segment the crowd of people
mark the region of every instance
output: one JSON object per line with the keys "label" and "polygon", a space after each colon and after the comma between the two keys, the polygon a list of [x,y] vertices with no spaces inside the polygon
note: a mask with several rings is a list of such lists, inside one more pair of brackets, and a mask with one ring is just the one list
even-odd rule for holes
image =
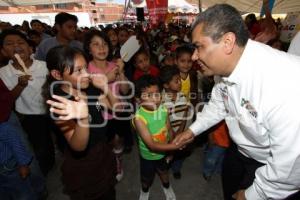
{"label": "crowd of people", "polygon": [[[250,200],[267,199],[299,199],[300,179],[299,121],[296,113],[300,96],[297,77],[300,72],[299,32],[295,37],[289,48],[279,40],[281,24],[274,21],[266,8],[266,17],[259,20],[253,14],[249,14],[244,21],[236,9],[226,4],[218,4],[199,14],[192,26],[185,24],[161,24],[154,28],[148,28],[138,24],[111,25],[106,27],[77,28],[77,16],[67,13],[58,13],[53,27],[36,20],[13,26],[5,22],[0,22],[0,96],[0,199],[47,199],[46,179],[55,162],[55,151],[60,151],[64,158],[61,168],[64,191],[73,200],[116,200],[115,186],[124,176],[122,154],[131,152],[134,142],[139,150],[141,190],[139,200],[148,200],[155,175],[159,176],[167,200],[176,200],[176,194],[169,181],[169,169],[176,179],[181,179],[184,160],[189,156],[195,136],[205,132],[208,136],[205,142],[202,178],[209,181],[215,172],[222,175],[224,199]],[[137,37],[141,47],[127,63],[122,60],[119,50],[133,34]]]}

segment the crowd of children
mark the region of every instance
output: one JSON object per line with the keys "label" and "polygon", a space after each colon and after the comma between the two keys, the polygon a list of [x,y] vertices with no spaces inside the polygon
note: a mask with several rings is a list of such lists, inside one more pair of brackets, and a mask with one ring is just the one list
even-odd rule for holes
{"label": "crowd of children", "polygon": [[[55,147],[63,151],[62,178],[65,192],[74,200],[91,200],[98,199],[108,200],[116,198],[115,184],[123,177],[122,156],[123,151],[130,152],[133,141],[132,129],[135,134],[139,151],[141,188],[139,200],[149,200],[150,188],[157,172],[167,200],[176,200],[176,195],[169,181],[168,169],[172,169],[174,179],[180,179],[184,160],[190,153],[189,147],[183,151],[171,142],[174,137],[187,129],[195,117],[195,112],[201,111],[201,103],[209,100],[209,94],[213,84],[213,77],[204,77],[198,64],[193,61],[194,48],[191,44],[189,25],[179,24],[160,25],[155,29],[144,30],[140,25],[109,26],[100,31],[96,28],[77,30],[77,17],[67,13],[59,13],[55,18],[55,27],[51,29],[38,20],[31,20],[31,31],[18,26],[2,28],[0,36],[1,59],[0,78],[1,100],[0,145],[0,197],[6,199],[46,199],[45,179],[55,162]],[[215,171],[219,170],[224,152],[230,144],[225,122],[211,130],[203,167],[203,177],[208,181]],[[132,34],[136,34],[142,46],[126,64],[120,59],[120,49]],[[259,26],[251,15],[247,20],[249,30],[255,35]],[[268,43],[272,46],[282,49],[280,42],[275,37]],[[134,110],[128,111],[126,104],[137,105]],[[59,138],[55,143],[52,132]],[[21,122],[21,126],[15,125],[12,121]],[[27,136],[32,150],[26,144]],[[130,93],[134,93],[134,97],[127,98]],[[16,57],[17,53],[23,62]],[[38,165],[34,164],[36,158]],[[121,116],[126,116],[124,120]]]}

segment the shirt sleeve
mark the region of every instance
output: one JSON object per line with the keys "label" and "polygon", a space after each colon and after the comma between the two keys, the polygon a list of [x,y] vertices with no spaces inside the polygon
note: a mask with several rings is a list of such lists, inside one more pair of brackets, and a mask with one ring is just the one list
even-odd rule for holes
{"label": "shirt sleeve", "polygon": [[300,30],[295,36],[291,42],[288,50],[288,53],[300,56]]}
{"label": "shirt sleeve", "polygon": [[220,92],[220,84],[215,84],[215,86],[214,86],[211,94],[211,98],[207,105],[205,105],[202,111],[197,114],[197,116],[196,121],[188,128],[195,134],[193,135],[198,135],[209,128],[223,120],[227,114],[225,110],[223,99]]}
{"label": "shirt sleeve", "polygon": [[300,150],[299,146],[300,142],[300,119],[297,111],[300,110],[299,98],[288,98],[288,101],[278,102],[267,112],[265,117],[266,121],[264,122],[269,131],[270,149],[270,155],[265,165],[257,169],[255,175],[255,179],[252,185],[245,191],[246,199],[250,200],[254,199],[258,200],[263,199],[283,199],[299,190],[300,182]]}
{"label": "shirt sleeve", "polygon": [[44,61],[46,60],[46,56],[44,50],[45,52],[44,44],[43,40],[38,47],[37,46],[36,52],[34,56],[36,60],[40,60]]}
{"label": "shirt sleeve", "polygon": [[13,97],[12,97],[10,92],[0,77],[0,95],[1,93],[0,100],[0,106],[1,110],[0,117],[0,123],[6,121],[8,118],[10,114],[12,109],[13,109],[14,103]]}

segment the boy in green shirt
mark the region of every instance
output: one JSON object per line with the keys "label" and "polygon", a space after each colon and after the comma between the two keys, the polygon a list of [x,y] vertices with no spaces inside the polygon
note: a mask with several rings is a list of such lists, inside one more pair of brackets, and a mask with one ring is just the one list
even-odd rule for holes
{"label": "boy in green shirt", "polygon": [[149,200],[149,189],[153,182],[155,176],[155,172],[157,172],[162,183],[164,192],[166,196],[166,200],[176,200],[176,197],[172,188],[169,183],[168,169],[167,162],[166,151],[170,151],[178,149],[180,147],[170,143],[172,137],[172,133],[168,117],[168,111],[161,103],[161,88],[157,79],[149,75],[145,75],[136,81],[135,86],[135,92],[136,100],[139,105],[139,109],[137,111],[133,120],[133,124],[138,134],[138,142],[140,153],[140,169],[142,188],[140,195],[139,200]]}

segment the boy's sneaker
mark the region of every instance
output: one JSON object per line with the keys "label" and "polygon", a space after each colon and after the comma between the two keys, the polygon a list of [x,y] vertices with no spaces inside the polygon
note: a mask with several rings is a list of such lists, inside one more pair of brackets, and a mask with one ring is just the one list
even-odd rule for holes
{"label": "boy's sneaker", "polygon": [[203,173],[203,177],[208,183],[210,181],[212,176],[211,175],[207,175]]}
{"label": "boy's sneaker", "polygon": [[139,200],[149,200],[149,191],[147,192],[143,192],[141,189],[140,193]]}
{"label": "boy's sneaker", "polygon": [[115,154],[116,157],[117,171],[116,179],[118,182],[122,180],[120,179],[122,179],[124,174],[123,170],[122,161],[121,154]]}
{"label": "boy's sneaker", "polygon": [[124,149],[123,153],[127,154],[131,153],[132,149],[132,147],[130,146],[125,146]]}
{"label": "boy's sneaker", "polygon": [[181,179],[181,172],[174,172],[173,175],[174,178],[177,179]]}
{"label": "boy's sneaker", "polygon": [[170,188],[164,188],[163,186],[163,190],[165,194],[166,198],[166,200],[176,200],[176,197],[174,192],[171,186],[168,187]]}

